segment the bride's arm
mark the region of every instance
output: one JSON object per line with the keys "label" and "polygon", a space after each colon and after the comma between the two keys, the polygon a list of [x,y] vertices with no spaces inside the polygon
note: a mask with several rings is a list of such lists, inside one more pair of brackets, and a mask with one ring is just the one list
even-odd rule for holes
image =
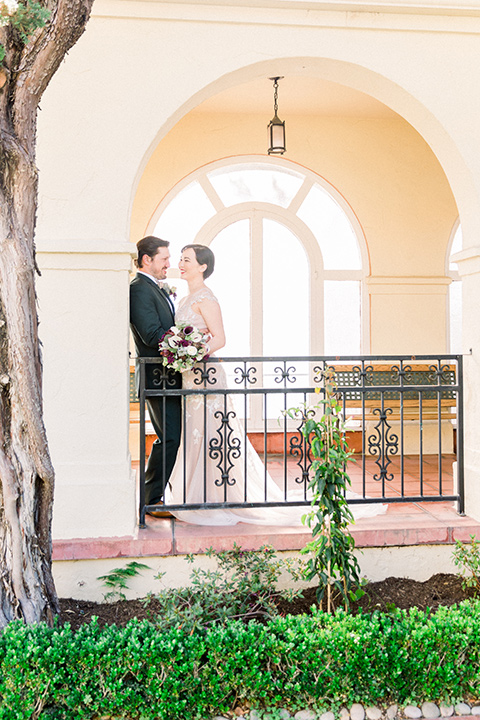
{"label": "bride's arm", "polygon": [[201,314],[204,320],[210,336],[208,343],[210,355],[223,347],[226,341],[221,311],[219,304],[214,300],[206,299],[191,307],[196,312]]}

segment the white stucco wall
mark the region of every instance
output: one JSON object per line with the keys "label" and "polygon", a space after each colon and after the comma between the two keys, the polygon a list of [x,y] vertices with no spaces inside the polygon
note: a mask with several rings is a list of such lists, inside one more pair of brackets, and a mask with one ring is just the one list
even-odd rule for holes
{"label": "white stucco wall", "polygon": [[[118,0],[97,0],[87,31],[71,51],[44,96],[39,117],[38,162],[40,173],[40,204],[37,239],[40,266],[46,271],[39,283],[41,335],[45,350],[45,406],[47,429],[57,474],[54,533],[58,538],[131,533],[134,527],[134,483],[131,476],[126,442],[128,417],[127,376],[128,250],[131,210],[136,188],[153,150],[172,127],[202,100],[226,88],[254,78],[291,73],[327,78],[370,94],[394,109],[421,134],[445,171],[459,210],[466,249],[478,246],[480,170],[480,96],[475,90],[480,82],[480,21],[475,4],[461,12],[417,12],[412,4],[383,13],[362,12],[329,3],[275,2],[265,9],[260,1],[223,4]],[[480,505],[475,488],[480,486],[480,471],[475,448],[480,446],[480,406],[475,400],[479,386],[475,357],[480,353],[477,313],[480,297],[477,269],[466,284],[465,348],[473,348],[472,360],[466,366],[468,388],[466,424],[469,513],[480,517]],[[443,302],[446,286],[441,278],[427,282],[421,302],[426,308]],[[444,325],[439,321],[431,330],[444,341]]]}
{"label": "white stucco wall", "polygon": [[[456,568],[452,559],[452,545],[423,545],[396,547],[363,548],[356,552],[361,571],[361,576],[372,582],[380,581],[392,576],[411,579],[424,582],[437,573],[456,573]],[[186,562],[186,555],[131,558],[149,567],[129,581],[128,588],[124,591],[127,599],[144,598],[150,593],[157,593],[162,589],[184,587],[190,585],[192,568],[212,571],[216,569],[215,559],[203,555],[195,555],[194,566]],[[102,602],[107,589],[99,578],[126,564],[125,558],[66,561],[56,561],[53,565],[54,578],[59,597]],[[317,581],[293,583],[287,573],[279,580],[279,587],[304,587],[317,585]],[[276,553],[278,558],[292,558],[305,559],[296,552],[289,551]]]}

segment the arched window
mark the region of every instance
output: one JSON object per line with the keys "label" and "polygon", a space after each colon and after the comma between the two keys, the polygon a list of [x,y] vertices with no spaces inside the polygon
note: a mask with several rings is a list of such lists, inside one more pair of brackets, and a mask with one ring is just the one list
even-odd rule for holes
{"label": "arched window", "polygon": [[446,274],[453,279],[449,287],[448,302],[448,345],[450,354],[457,354],[462,352],[462,284],[456,263],[452,262],[451,257],[462,249],[463,244],[462,239],[462,229],[458,220],[454,226],[447,251],[447,263]]}
{"label": "arched window", "polygon": [[[232,356],[261,355],[265,356],[322,354],[333,355],[357,354],[361,352],[367,329],[362,322],[362,284],[367,271],[367,254],[361,229],[351,209],[337,191],[317,175],[288,161],[270,158],[243,158],[225,160],[200,168],[182,181],[161,201],[147,231],[171,241],[172,265],[175,269],[183,245],[195,242],[209,245],[216,255],[216,269],[208,283],[221,302],[228,343],[222,354]],[[180,287],[179,295],[186,294],[187,288]],[[178,273],[171,271],[171,277],[179,277]]]}

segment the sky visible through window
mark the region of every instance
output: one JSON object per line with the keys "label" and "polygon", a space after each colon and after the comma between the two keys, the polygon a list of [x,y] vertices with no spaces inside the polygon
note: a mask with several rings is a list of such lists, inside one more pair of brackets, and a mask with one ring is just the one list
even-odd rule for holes
{"label": "sky visible through window", "polygon": [[[259,161],[232,164],[195,173],[197,177],[177,192],[173,191],[162,208],[152,234],[170,240],[172,283],[178,286],[180,298],[189,291],[179,276],[177,268],[182,246],[195,242],[210,245],[216,257],[216,270],[207,283],[220,300],[227,336],[227,345],[222,354],[228,356],[247,356],[253,354],[272,356],[312,354],[310,331],[312,323],[322,323],[323,348],[324,354],[355,354],[361,351],[361,282],[350,276],[363,268],[357,237],[345,212],[325,188],[304,173],[288,167]],[[312,318],[313,305],[322,311],[323,317]],[[322,295],[321,303],[313,302],[313,293]],[[336,276],[329,278],[329,270]]]}

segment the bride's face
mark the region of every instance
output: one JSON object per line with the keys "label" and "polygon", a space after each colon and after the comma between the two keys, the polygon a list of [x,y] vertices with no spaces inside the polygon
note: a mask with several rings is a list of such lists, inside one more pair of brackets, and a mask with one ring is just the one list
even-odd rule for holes
{"label": "bride's face", "polygon": [[179,264],[180,273],[182,278],[188,281],[191,281],[199,277],[203,277],[203,273],[206,268],[206,264],[200,265],[196,258],[195,251],[191,248],[187,248],[182,252]]}

